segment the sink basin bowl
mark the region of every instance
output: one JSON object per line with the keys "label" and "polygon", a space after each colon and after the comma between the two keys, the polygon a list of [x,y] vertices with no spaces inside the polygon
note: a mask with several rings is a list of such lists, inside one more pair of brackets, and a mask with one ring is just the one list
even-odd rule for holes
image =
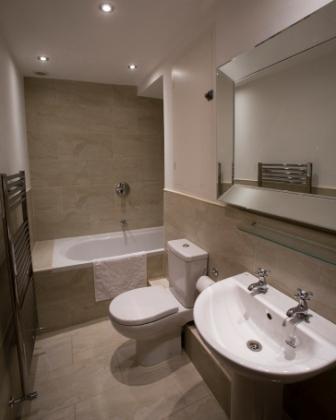
{"label": "sink basin bowl", "polygon": [[[290,322],[283,326],[283,322],[286,317],[286,312],[290,307],[297,306],[297,302],[270,286],[266,294],[253,294],[247,290],[248,285],[258,280],[253,274],[243,273],[218,282],[201,293],[195,304],[194,311],[194,317],[196,326],[204,340],[234,368],[246,375],[251,375],[255,378],[268,379],[284,382],[296,382],[318,373],[336,363],[336,325],[310,310],[312,316],[309,323],[304,322],[294,325]],[[261,344],[261,350],[255,352],[255,345],[250,349],[247,343],[253,341]],[[296,337],[296,348],[292,347],[285,342],[292,336]]]}
{"label": "sink basin bowl", "polygon": [[247,289],[248,285],[257,281],[257,278],[249,273],[243,273],[218,282],[204,290],[197,299],[194,308],[194,321],[201,336],[219,355],[232,374],[231,391],[231,419],[281,419],[282,403],[282,384],[299,381],[315,375],[336,364],[336,325],[311,311],[310,323],[302,322],[295,324],[291,321],[283,325],[288,309],[297,305],[296,301],[270,286],[266,294],[254,294]]}
{"label": "sink basin bowl", "polygon": [[[286,317],[286,311],[291,307],[296,306],[297,302],[270,286],[266,294],[253,294],[247,290],[248,285],[258,280],[255,276],[248,273],[243,273],[218,282],[201,293],[196,302],[194,309],[194,317],[195,323],[201,335],[208,344],[227,361],[230,366],[243,374],[252,376],[257,379],[269,379],[282,382],[296,382],[319,373],[336,363],[336,325],[310,310],[311,315],[310,323],[302,322],[296,325],[289,321],[285,327],[282,323]],[[296,342],[296,348],[291,347],[287,342],[292,336]],[[258,345],[253,342],[260,343],[262,348],[258,350]],[[252,342],[248,347],[247,342]]]}

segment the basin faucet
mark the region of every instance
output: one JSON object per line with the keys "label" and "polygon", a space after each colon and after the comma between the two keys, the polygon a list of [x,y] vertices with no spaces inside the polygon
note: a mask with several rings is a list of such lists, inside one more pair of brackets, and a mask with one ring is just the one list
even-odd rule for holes
{"label": "basin faucet", "polygon": [[302,289],[298,288],[296,293],[293,297],[298,301],[298,305],[289,309],[286,313],[287,317],[283,322],[283,326],[287,325],[288,321],[292,320],[296,323],[301,321],[310,322],[310,318],[312,315],[308,313],[308,305],[307,301],[310,300],[313,295],[312,291],[307,292]]}
{"label": "basin faucet", "polygon": [[267,277],[270,273],[270,271],[263,268],[258,268],[256,275],[258,278],[258,282],[253,283],[248,286],[248,290],[253,292],[256,293],[261,293],[265,294],[266,293],[268,289],[267,282]]}

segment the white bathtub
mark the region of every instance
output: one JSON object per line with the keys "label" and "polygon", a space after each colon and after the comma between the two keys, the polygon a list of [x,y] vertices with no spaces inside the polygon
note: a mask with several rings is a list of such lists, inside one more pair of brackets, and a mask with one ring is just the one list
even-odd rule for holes
{"label": "white bathtub", "polygon": [[37,242],[34,247],[33,254],[34,271],[55,270],[65,269],[70,267],[87,266],[91,265],[94,260],[96,260],[143,251],[150,255],[161,254],[164,250],[164,242],[163,227],[150,228],[134,230],[127,230],[119,232],[69,238],[56,239],[52,241],[45,241]]}

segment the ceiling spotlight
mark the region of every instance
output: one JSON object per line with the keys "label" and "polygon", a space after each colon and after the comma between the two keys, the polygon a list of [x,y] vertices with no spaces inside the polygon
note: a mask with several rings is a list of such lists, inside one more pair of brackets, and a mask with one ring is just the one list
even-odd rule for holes
{"label": "ceiling spotlight", "polygon": [[43,56],[39,56],[37,57],[38,61],[43,62],[43,63],[49,61],[49,57],[42,55]]}
{"label": "ceiling spotlight", "polygon": [[137,65],[135,64],[129,64],[128,66],[129,70],[133,71],[137,69]]}
{"label": "ceiling spotlight", "polygon": [[102,12],[107,13],[111,13],[113,10],[113,6],[109,3],[102,3],[99,7]]}

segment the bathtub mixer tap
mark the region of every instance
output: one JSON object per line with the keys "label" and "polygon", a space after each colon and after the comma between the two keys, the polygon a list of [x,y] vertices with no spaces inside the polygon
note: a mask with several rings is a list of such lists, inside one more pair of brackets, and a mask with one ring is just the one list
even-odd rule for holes
{"label": "bathtub mixer tap", "polygon": [[126,182],[120,182],[115,185],[115,190],[116,194],[120,197],[126,197],[130,192],[130,187],[128,183]]}

